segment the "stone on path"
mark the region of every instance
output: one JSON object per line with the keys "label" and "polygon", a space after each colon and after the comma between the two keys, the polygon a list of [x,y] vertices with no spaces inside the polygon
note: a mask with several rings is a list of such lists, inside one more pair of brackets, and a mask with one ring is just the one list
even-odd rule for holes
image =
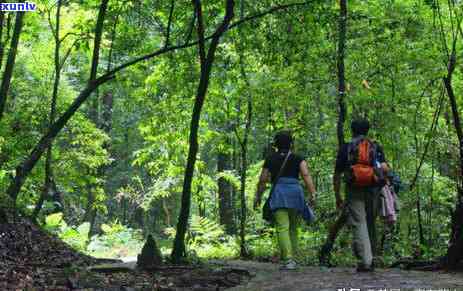
{"label": "stone on path", "polygon": [[152,269],[162,265],[163,262],[161,253],[152,235],[151,234],[149,234],[146,242],[137,258],[137,264],[139,268],[144,269]]}

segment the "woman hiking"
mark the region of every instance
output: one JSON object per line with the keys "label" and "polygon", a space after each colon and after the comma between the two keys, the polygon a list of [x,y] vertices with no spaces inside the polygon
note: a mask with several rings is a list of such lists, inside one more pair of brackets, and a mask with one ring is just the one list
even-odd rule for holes
{"label": "woman hiking", "polygon": [[291,152],[293,141],[292,134],[288,131],[282,131],[277,133],[274,139],[274,145],[278,150],[271,154],[266,158],[261,172],[254,203],[254,209],[257,209],[261,203],[262,193],[266,190],[266,185],[270,180],[274,186],[270,198],[269,205],[273,215],[273,219],[276,230],[282,265],[281,270],[292,270],[297,268],[294,256],[297,250],[298,228],[302,217],[308,220],[313,218],[308,215],[309,208],[304,199],[304,192],[298,180],[301,176],[310,194],[309,201],[313,205],[316,191],[305,160],[298,155]]}

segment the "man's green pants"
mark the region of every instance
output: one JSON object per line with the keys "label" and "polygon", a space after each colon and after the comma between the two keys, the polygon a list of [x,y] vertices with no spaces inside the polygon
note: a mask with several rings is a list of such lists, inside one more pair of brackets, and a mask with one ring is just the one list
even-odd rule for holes
{"label": "man's green pants", "polygon": [[365,266],[371,266],[376,245],[375,219],[378,213],[379,203],[379,192],[378,188],[362,188],[346,187],[346,209],[348,213],[348,222],[352,229],[353,233],[353,248],[354,254],[360,263],[361,263]]}
{"label": "man's green pants", "polygon": [[275,227],[276,229],[281,259],[283,261],[287,260],[292,259],[297,251],[298,243],[298,237],[299,215],[295,209],[288,209],[279,209],[274,212]]}

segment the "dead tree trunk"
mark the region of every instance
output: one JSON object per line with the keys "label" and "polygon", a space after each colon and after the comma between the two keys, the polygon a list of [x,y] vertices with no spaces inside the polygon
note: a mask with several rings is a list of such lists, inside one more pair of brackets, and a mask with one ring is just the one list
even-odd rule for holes
{"label": "dead tree trunk", "polygon": [[172,261],[177,263],[181,262],[186,255],[185,246],[185,236],[187,229],[188,220],[190,212],[191,200],[191,187],[198,148],[198,142],[197,137],[201,112],[207,92],[212,66],[214,59],[216,50],[222,35],[227,29],[233,16],[234,0],[226,0],[226,11],[224,19],[214,34],[206,55],[204,31],[204,24],[202,12],[202,5],[200,0],[193,0],[197,21],[197,29],[199,40],[198,44],[201,69],[201,73],[193,110],[190,126],[189,146],[189,150],[184,178],[180,213],[177,225],[177,229],[172,254]]}
{"label": "dead tree trunk", "polygon": [[7,97],[9,90],[15,62],[21,31],[22,31],[23,23],[24,12],[17,12],[16,15],[13,37],[12,37],[9,51],[7,61],[4,72],[2,77],[2,81],[0,87],[0,120],[2,119],[5,109],[6,105]]}

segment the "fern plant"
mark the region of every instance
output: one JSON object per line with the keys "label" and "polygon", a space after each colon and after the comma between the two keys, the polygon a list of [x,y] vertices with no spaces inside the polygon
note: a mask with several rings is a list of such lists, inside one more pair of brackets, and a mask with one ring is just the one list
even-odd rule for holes
{"label": "fern plant", "polygon": [[195,256],[203,258],[230,258],[235,257],[238,253],[237,243],[233,237],[226,235],[221,225],[214,221],[208,218],[193,215],[190,221],[190,225],[187,238],[188,252],[190,254],[195,254]]}
{"label": "fern plant", "polygon": [[193,215],[190,222],[190,230],[188,235],[188,239],[189,243],[197,244],[206,243],[212,243],[222,241],[225,237],[224,231],[220,225],[216,222],[212,220],[205,217],[201,217],[196,215]]}

